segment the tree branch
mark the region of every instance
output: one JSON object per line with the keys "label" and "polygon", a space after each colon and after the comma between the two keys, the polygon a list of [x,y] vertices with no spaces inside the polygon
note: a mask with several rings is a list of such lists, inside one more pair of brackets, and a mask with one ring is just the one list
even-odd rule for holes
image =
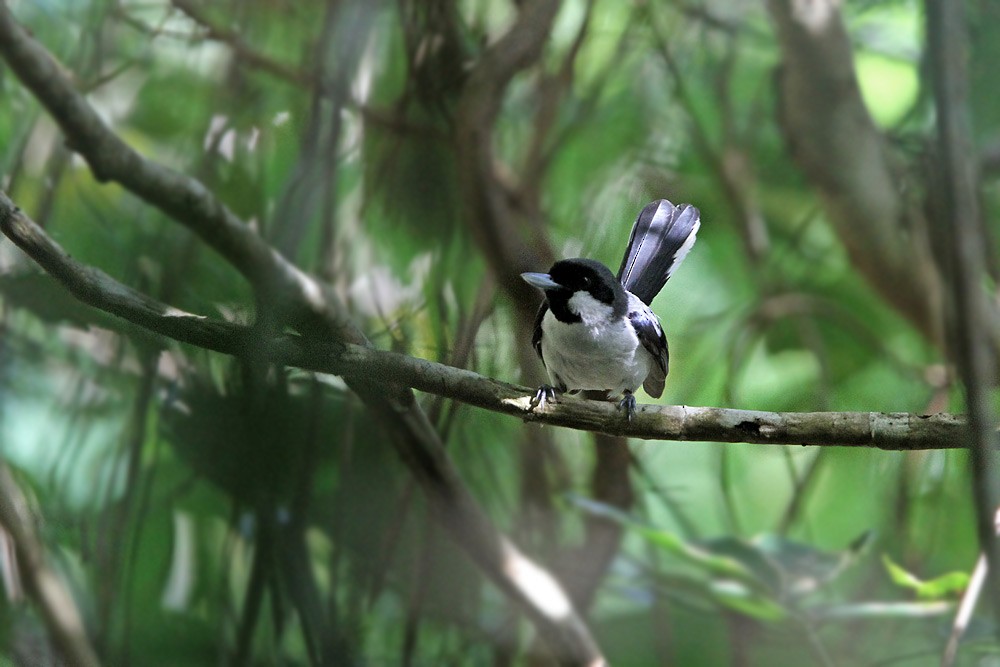
{"label": "tree branch", "polygon": [[855,74],[852,46],[836,0],[768,0],[768,7],[783,56],[777,79],[780,85],[779,118],[793,157],[816,188],[830,222],[844,244],[853,264],[877,292],[931,341],[943,349],[942,319],[942,286],[927,244],[925,222],[906,202],[885,141],[865,107]]}
{"label": "tree branch", "polygon": [[551,264],[554,254],[547,238],[530,234],[531,226],[517,224],[518,217],[512,206],[507,189],[497,175],[493,132],[496,119],[507,87],[515,75],[539,58],[560,4],[559,0],[537,0],[523,5],[514,24],[501,38],[485,50],[470,73],[456,110],[455,142],[460,184],[465,204],[464,214],[474,236],[504,291],[512,297],[515,304],[537,304],[537,294],[519,278],[520,273]]}
{"label": "tree branch", "polygon": [[245,326],[211,319],[180,311],[122,284],[101,271],[77,262],[0,192],[0,230],[80,300],[163,336],[211,350],[237,356],[262,353],[276,362],[309,370],[373,381],[385,390],[394,386],[409,387],[496,412],[546,424],[641,439],[867,447],[894,450],[940,449],[962,447],[965,421],[960,417],[944,413],[928,416],[900,413],[836,412],[783,413],[704,407],[643,405],[630,423],[613,403],[563,396],[543,410],[529,411],[533,389],[498,381],[463,369],[364,346],[311,340],[297,336],[282,336],[263,342],[255,339],[256,332]]}

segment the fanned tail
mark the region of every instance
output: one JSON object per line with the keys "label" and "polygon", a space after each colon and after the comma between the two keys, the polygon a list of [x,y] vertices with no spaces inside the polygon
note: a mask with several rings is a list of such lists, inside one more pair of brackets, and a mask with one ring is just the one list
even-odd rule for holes
{"label": "fanned tail", "polygon": [[625,289],[634,294],[648,306],[653,300],[693,246],[700,226],[700,211],[691,204],[675,205],[663,198],[648,204],[642,211],[634,224],[626,251],[618,272],[618,277]]}

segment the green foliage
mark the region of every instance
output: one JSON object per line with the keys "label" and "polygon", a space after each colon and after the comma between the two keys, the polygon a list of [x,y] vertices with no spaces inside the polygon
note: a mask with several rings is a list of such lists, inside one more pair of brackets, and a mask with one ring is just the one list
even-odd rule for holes
{"label": "green foliage", "polygon": [[830,586],[858,556],[871,539],[868,532],[854,540],[847,550],[832,554],[773,534],[759,535],[750,540],[733,536],[723,536],[711,539],[687,540],[675,533],[643,525],[612,507],[584,499],[577,499],[577,504],[586,511],[619,522],[665,555],[669,565],[653,577],[652,587],[669,597],[687,596],[690,604],[709,603],[717,607],[719,613],[732,612],[760,621],[776,621],[788,619],[802,613],[801,601]]}
{"label": "green foliage", "polygon": [[965,572],[952,572],[944,574],[929,580],[922,580],[895,563],[888,555],[883,555],[883,562],[894,583],[902,587],[913,590],[919,599],[937,599],[950,597],[966,588],[971,576]]}
{"label": "green foliage", "polygon": [[[529,625],[444,535],[380,426],[339,379],[246,364],[152,336],[81,304],[4,242],[0,244],[0,452],[31,494],[51,559],[72,590],[106,665],[230,665],[246,634],[246,665],[314,664],[317,642],[332,664],[522,664],[534,640]],[[197,179],[291,259],[329,282],[375,345],[523,383],[515,310],[493,280],[464,199],[453,123],[471,66],[511,23],[518,4],[497,0],[301,3],[274,1],[199,3],[215,32],[163,2],[8,2],[41,44],[58,56],[112,129],[142,154]],[[653,197],[692,202],[702,210],[703,227],[694,250],[654,304],[670,339],[671,371],[662,402],[775,410],[913,411],[961,407],[961,396],[945,379],[942,356],[862,279],[786,147],[775,108],[774,71],[779,55],[763,3],[597,1],[574,61],[566,65],[590,3],[566,0],[541,59],[513,79],[492,135],[503,203],[548,239],[559,256],[587,255],[616,266],[635,213]],[[953,600],[978,558],[966,458],[962,452],[899,453],[696,443],[632,443],[634,505],[626,512],[594,497],[592,436],[551,428],[534,440],[517,419],[419,395],[473,495],[496,523],[533,557],[554,568],[600,524],[622,527],[624,538],[587,618],[612,665],[937,664],[951,621],[924,604]],[[246,280],[182,226],[115,185],[97,182],[79,159],[62,153],[64,140],[12,72],[0,69],[0,174],[3,188],[76,258],[181,309],[240,322],[253,322],[257,302]],[[921,9],[911,0],[842,3],[864,99],[876,121],[919,147],[933,134],[921,59]],[[996,143],[1000,114],[995,78],[1000,25],[992,2],[972,5],[972,110],[983,145]],[[0,664],[42,625],[25,604],[0,599]],[[736,173],[767,233],[762,253],[748,250],[745,221],[729,192],[725,174]],[[988,623],[974,624],[966,658],[995,654]],[[995,181],[987,181],[982,196],[993,221],[1000,205]],[[918,172],[923,156],[899,149],[903,171]],[[522,183],[533,151],[545,156],[544,168]],[[292,81],[260,63],[281,65],[305,78]],[[346,12],[325,27],[327,4]]]}

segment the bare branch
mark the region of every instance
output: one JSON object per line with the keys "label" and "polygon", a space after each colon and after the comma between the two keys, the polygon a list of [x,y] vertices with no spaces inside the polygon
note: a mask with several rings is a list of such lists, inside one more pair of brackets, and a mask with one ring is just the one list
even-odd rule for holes
{"label": "bare branch", "polygon": [[[353,378],[363,378],[388,394],[393,386],[409,387],[496,412],[546,424],[639,439],[869,447],[891,450],[961,448],[965,421],[960,417],[944,413],[928,416],[900,413],[839,412],[782,413],[703,407],[643,405],[630,423],[612,403],[564,396],[542,410],[529,410],[534,390],[488,378],[474,372],[408,356],[350,344],[311,341],[298,336],[285,336],[254,344],[256,352],[286,365]],[[105,273],[75,261],[0,192],[0,230],[81,300],[160,334],[215,351],[240,356],[247,354],[253,337],[250,328],[181,312],[119,283]]]}

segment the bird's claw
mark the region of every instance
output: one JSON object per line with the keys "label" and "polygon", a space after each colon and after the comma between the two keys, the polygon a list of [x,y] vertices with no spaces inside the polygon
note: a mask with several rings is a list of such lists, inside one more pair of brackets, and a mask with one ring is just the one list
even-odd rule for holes
{"label": "bird's claw", "polygon": [[555,400],[555,388],[547,384],[543,384],[538,389],[531,400],[529,406],[529,413],[540,407],[544,409],[547,402]]}
{"label": "bird's claw", "polygon": [[631,422],[633,417],[637,411],[637,403],[633,393],[629,391],[625,391],[623,397],[618,405],[619,409],[624,409],[628,421]]}

